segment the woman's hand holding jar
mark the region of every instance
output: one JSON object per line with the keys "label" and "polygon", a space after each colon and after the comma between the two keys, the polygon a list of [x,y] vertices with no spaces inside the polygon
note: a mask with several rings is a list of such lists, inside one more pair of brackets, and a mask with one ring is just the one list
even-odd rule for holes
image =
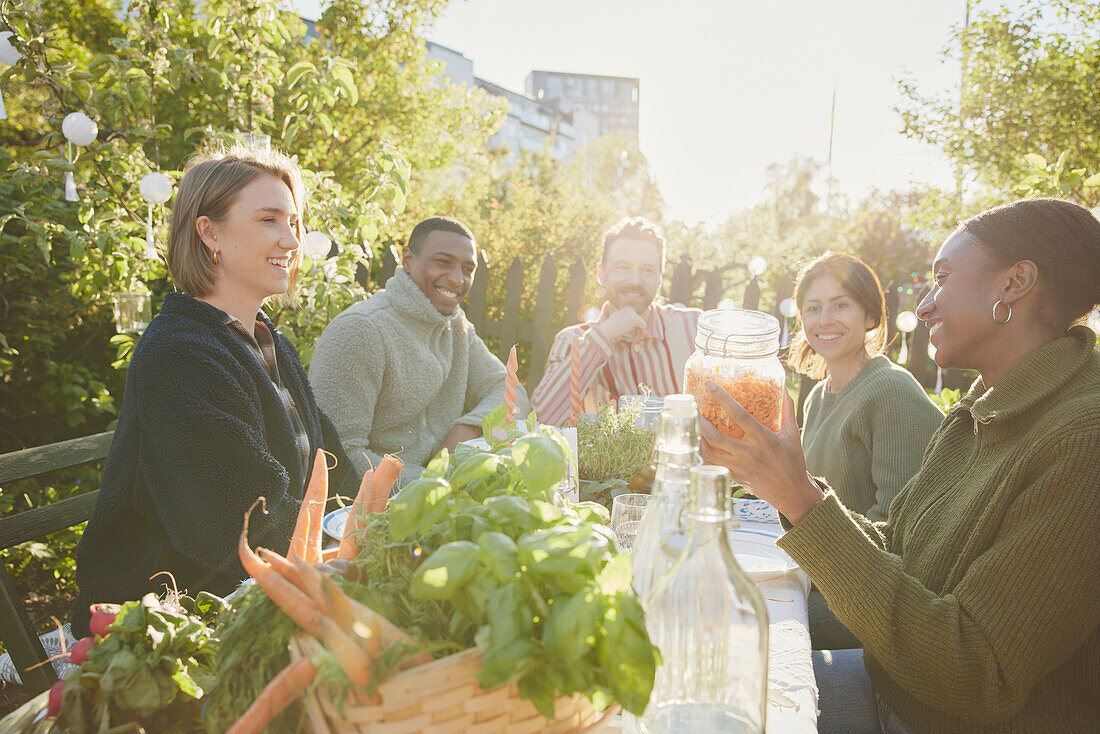
{"label": "woman's hand holding jar", "polygon": [[744,438],[735,438],[720,430],[707,418],[701,420],[703,458],[706,463],[728,467],[734,481],[749,487],[754,494],[770,503],[794,525],[798,522],[825,496],[807,472],[798,429],[794,404],[789,394],[784,390],[781,426],[777,433],[760,423],[724,389],[711,379],[704,382],[704,389],[723,409],[729,421],[736,423],[744,432]]}

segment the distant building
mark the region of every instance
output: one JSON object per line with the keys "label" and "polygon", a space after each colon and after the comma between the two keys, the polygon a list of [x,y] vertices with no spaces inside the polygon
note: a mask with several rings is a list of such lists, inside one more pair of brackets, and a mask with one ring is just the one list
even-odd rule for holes
{"label": "distant building", "polygon": [[[588,140],[602,135],[608,128],[598,114],[584,105],[570,104],[567,109],[548,100],[513,91],[476,76],[473,69],[473,61],[454,49],[429,41],[426,46],[428,59],[444,62],[446,75],[455,84],[481,88],[492,95],[504,98],[508,103],[508,116],[502,128],[489,140],[491,149],[508,148],[510,160],[517,161],[522,151],[540,151],[548,139],[552,139],[551,155],[557,160],[568,161]],[[637,130],[637,82],[635,78],[633,97],[635,104],[633,130]],[[603,79],[614,79],[611,77],[597,77]]]}
{"label": "distant building", "polygon": [[599,122],[599,135],[617,131],[626,131],[637,136],[639,129],[639,79],[635,78],[534,70],[528,75],[525,82],[525,92],[531,97],[572,115],[581,109],[595,116]]}

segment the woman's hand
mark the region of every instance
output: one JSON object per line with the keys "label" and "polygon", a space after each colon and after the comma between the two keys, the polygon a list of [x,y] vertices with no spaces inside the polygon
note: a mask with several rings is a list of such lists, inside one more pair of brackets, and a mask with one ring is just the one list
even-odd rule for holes
{"label": "woman's hand", "polygon": [[794,403],[785,389],[781,430],[776,434],[760,423],[717,383],[708,379],[704,386],[724,409],[730,418],[741,427],[745,434],[743,438],[737,439],[721,432],[705,418],[701,419],[703,460],[707,463],[727,467],[734,481],[747,487],[757,496],[769,502],[793,524],[801,520],[824,496],[807,472],[798,430]]}

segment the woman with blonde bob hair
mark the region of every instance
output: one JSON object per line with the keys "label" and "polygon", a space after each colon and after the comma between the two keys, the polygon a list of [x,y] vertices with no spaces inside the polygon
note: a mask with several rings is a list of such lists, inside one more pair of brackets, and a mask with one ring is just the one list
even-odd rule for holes
{"label": "woman with blonde bob hair", "polygon": [[77,551],[79,594],[74,611],[73,633],[86,636],[91,603],[128,601],[161,587],[165,579],[150,580],[158,572],[169,571],[180,589],[226,594],[246,577],[236,550],[244,513],[260,495],[266,498],[267,514],[255,513],[250,529],[251,542],[285,553],[318,448],[334,453],[340,477],[332,477],[337,486],[353,479],[336,431],[317,406],[296,350],[261,310],[268,297],[285,297],[294,284],[301,255],[303,188],[297,166],[283,154],[237,147],[222,153],[199,157],[185,169],[172,210],[167,255],[168,268],[180,292],[170,293],[138,343],[130,365],[118,423],[104,470],[101,492]]}
{"label": "woman with blonde bob hair", "polygon": [[876,274],[862,260],[846,254],[829,252],[810,263],[797,275],[794,298],[798,307],[800,327],[793,341],[789,363],[793,369],[820,381],[808,395],[801,437],[809,473],[825,478],[845,505],[874,521],[885,520],[893,499],[918,469],[925,446],[944,417],[912,376],[885,356],[888,319],[882,287]]}

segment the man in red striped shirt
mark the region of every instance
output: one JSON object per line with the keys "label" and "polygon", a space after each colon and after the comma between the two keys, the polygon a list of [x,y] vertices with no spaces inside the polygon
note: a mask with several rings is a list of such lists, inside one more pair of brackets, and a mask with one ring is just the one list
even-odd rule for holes
{"label": "man in red striped shirt", "polygon": [[665,241],[660,229],[642,217],[620,221],[604,235],[602,260],[597,264],[597,276],[608,297],[597,319],[565,328],[558,333],[550,351],[546,370],[531,399],[540,422],[562,426],[569,420],[572,376],[572,354],[574,338],[579,337],[580,388],[586,411],[597,401],[616,400],[620,395],[639,393],[644,385],[656,396],[682,392],[684,366],[694,347],[694,338],[700,310],[653,304],[662,281]]}

